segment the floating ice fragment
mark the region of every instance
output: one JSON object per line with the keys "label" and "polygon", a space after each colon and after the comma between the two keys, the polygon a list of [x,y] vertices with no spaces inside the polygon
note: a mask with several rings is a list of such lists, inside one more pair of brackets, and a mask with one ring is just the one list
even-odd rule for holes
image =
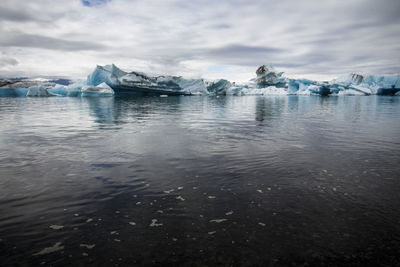
{"label": "floating ice fragment", "polygon": [[263,191],[259,189],[260,190],[256,190],[258,191],[256,192],[263,193]]}
{"label": "floating ice fragment", "polygon": [[142,202],[137,202],[136,205],[140,205],[141,203]]}
{"label": "floating ice fragment", "polygon": [[266,224],[261,222],[257,223],[261,226],[264,226],[262,227],[266,226]]}
{"label": "floating ice fragment", "polygon": [[114,239],[115,242],[121,242],[121,240],[119,239]]}
{"label": "floating ice fragment", "polygon": [[208,196],[209,199],[215,199],[217,197],[215,196]]}
{"label": "floating ice fragment", "polygon": [[64,226],[58,225],[52,225],[48,227],[54,230],[59,230],[63,228],[64,228]]}
{"label": "floating ice fragment", "polygon": [[80,247],[83,247],[87,249],[93,249],[95,246],[95,244],[80,244]]}
{"label": "floating ice fragment", "polygon": [[168,95],[160,95],[161,98],[168,97]]}
{"label": "floating ice fragment", "polygon": [[88,223],[92,221],[94,220],[91,218],[90,218],[85,221]]}
{"label": "floating ice fragment", "polygon": [[164,224],[158,223],[156,222],[159,220],[155,219],[152,219],[152,221],[150,225],[148,226],[152,227],[156,227],[161,226]]}
{"label": "floating ice fragment", "polygon": [[130,225],[135,226],[137,224],[134,222],[129,222]]}
{"label": "floating ice fragment", "polygon": [[235,212],[232,211],[230,211],[224,214],[228,216],[233,214]]}
{"label": "floating ice fragment", "polygon": [[82,256],[83,256],[87,257],[88,255],[88,254],[84,252],[83,254],[82,252]]}
{"label": "floating ice fragment", "polygon": [[212,219],[214,220],[210,220],[210,222],[220,223],[223,222],[227,221],[227,219]]}
{"label": "floating ice fragment", "polygon": [[181,196],[176,197],[177,201],[178,200],[184,201],[185,199]]}
{"label": "floating ice fragment", "polygon": [[182,190],[184,188],[182,187],[178,187],[177,190]]}
{"label": "floating ice fragment", "polygon": [[176,238],[172,238],[172,239],[175,243],[178,239]]}
{"label": "floating ice fragment", "polygon": [[96,86],[86,86],[82,87],[81,92],[82,97],[91,97],[96,96],[94,97],[105,96],[112,96],[114,95],[114,91],[105,83],[104,82]]}
{"label": "floating ice fragment", "polygon": [[167,190],[163,191],[164,193],[168,194],[174,191],[174,189],[169,189],[171,190]]}
{"label": "floating ice fragment", "polygon": [[76,217],[78,217],[80,215],[76,213],[76,214],[73,215]]}
{"label": "floating ice fragment", "polygon": [[210,235],[213,235],[217,232],[215,231],[211,231],[207,233]]}
{"label": "floating ice fragment", "polygon": [[111,231],[110,234],[113,235],[117,235],[120,234],[116,231]]}
{"label": "floating ice fragment", "polygon": [[51,253],[62,250],[63,249],[65,248],[63,247],[61,242],[58,242],[56,243],[51,247],[44,248],[44,249],[32,255],[34,256],[39,255],[43,255]]}

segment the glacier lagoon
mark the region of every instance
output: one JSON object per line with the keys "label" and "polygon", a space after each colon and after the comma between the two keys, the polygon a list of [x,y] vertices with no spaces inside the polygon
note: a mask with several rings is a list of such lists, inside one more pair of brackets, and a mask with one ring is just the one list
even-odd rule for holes
{"label": "glacier lagoon", "polygon": [[[333,96],[329,97],[294,95],[274,96],[190,96],[144,97],[116,94],[112,97],[0,97],[0,261],[3,266],[37,266],[41,264],[55,266],[124,266],[145,265],[172,266],[177,265],[202,266],[206,265],[319,266],[388,266],[399,264],[400,236],[399,224],[400,186],[400,98],[396,96]],[[85,88],[88,94],[100,93],[98,88]],[[30,94],[44,94],[39,88]],[[221,88],[225,81],[215,87]]]}

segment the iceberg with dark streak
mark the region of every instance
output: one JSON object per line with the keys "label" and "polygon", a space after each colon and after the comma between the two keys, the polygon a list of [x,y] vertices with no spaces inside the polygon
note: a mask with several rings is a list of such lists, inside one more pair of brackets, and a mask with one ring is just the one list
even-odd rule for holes
{"label": "iceberg with dark streak", "polygon": [[144,95],[193,95],[208,94],[205,84],[203,79],[186,79],[176,76],[149,76],[140,72],[126,72],[120,69],[113,64],[111,65],[101,66],[97,66],[95,70],[87,77],[87,86],[96,86],[102,83],[105,83],[113,89],[117,93],[130,93]]}

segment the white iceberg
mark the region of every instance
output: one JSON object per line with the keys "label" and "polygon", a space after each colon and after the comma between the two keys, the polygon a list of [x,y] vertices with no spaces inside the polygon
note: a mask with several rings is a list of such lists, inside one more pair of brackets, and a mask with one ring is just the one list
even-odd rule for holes
{"label": "white iceberg", "polygon": [[89,97],[108,96],[112,96],[114,95],[114,91],[105,83],[104,82],[96,86],[86,86],[82,87],[81,94],[82,97]]}

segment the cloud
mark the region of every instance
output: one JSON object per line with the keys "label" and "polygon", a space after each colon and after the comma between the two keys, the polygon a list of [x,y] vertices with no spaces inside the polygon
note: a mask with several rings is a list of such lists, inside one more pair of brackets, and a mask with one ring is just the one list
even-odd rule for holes
{"label": "cloud", "polygon": [[[167,74],[209,76],[220,76],[234,80],[251,78],[259,65],[272,63],[289,76],[308,77],[318,75],[324,79],[350,72],[392,73],[400,71],[400,0],[386,0],[379,2],[372,0],[356,0],[348,2],[329,0],[280,1],[272,0],[223,0],[219,1],[153,0],[142,1],[112,0],[53,1],[49,0],[26,1],[18,0],[1,0],[0,5],[0,51],[9,53],[20,63],[12,68],[17,76],[19,72],[48,75],[85,75],[97,64],[115,63],[125,69],[132,69]],[[38,58],[46,60],[39,68],[36,63]]]}
{"label": "cloud", "polygon": [[18,61],[16,59],[3,54],[1,55],[0,56],[0,68],[9,66],[13,66],[18,65]]}
{"label": "cloud", "polygon": [[9,33],[5,33],[0,40],[0,46],[7,47],[24,47],[39,48],[51,50],[71,51],[98,50],[104,49],[106,47],[103,45],[98,43],[86,41],[77,41],[65,40],[57,38],[49,37],[38,35],[27,34]]}

